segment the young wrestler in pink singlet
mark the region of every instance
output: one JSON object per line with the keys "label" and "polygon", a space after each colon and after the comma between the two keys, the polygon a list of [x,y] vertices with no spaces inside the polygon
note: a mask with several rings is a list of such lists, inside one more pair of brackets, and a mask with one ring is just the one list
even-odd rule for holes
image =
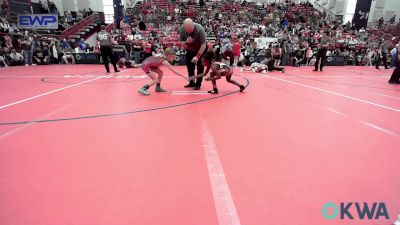
{"label": "young wrestler in pink singlet", "polygon": [[165,90],[161,88],[161,83],[163,75],[163,71],[159,68],[162,66],[166,66],[167,67],[173,72],[177,75],[185,79],[185,80],[189,80],[188,78],[178,72],[171,66],[170,62],[173,62],[175,58],[175,53],[172,49],[168,48],[164,51],[164,54],[162,55],[155,56],[151,56],[144,60],[141,65],[143,70],[152,80],[152,82],[142,87],[138,92],[142,94],[147,96],[151,94],[147,90],[152,86],[156,84],[156,88],[155,91],[158,92],[166,92]]}

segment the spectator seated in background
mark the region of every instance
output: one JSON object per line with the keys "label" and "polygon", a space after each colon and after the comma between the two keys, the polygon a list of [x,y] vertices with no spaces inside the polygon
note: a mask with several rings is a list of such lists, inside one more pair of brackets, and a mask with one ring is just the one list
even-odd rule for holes
{"label": "spectator seated in background", "polygon": [[130,32],[127,36],[127,40],[130,41],[134,40],[134,34],[132,33],[135,33],[136,34],[134,30],[132,30],[131,33]]}
{"label": "spectator seated in background", "polygon": [[11,26],[5,18],[0,18],[0,32],[9,33],[10,31]]}
{"label": "spectator seated in background", "polygon": [[75,60],[74,55],[73,56],[74,51],[73,49],[69,47],[69,48],[64,49],[62,58],[61,58],[63,63],[68,64],[69,64],[69,61],[67,60],[71,60],[71,63],[74,64],[75,64]]}
{"label": "spectator seated in background", "polygon": [[69,23],[68,23],[66,18],[64,17],[65,18],[61,18],[59,21],[59,30],[62,31],[63,31],[69,28],[70,27]]}
{"label": "spectator seated in background", "polygon": [[94,50],[94,46],[90,46],[90,44],[86,43],[85,42],[86,46],[86,51],[89,52],[93,52]]}
{"label": "spectator seated in background", "polygon": [[293,60],[294,60],[293,62],[293,66],[298,67],[302,66],[301,65],[301,64],[305,64],[304,61],[304,57],[300,51],[298,51],[295,56]]}
{"label": "spectator seated in background", "polygon": [[5,56],[0,55],[0,67],[8,67],[8,62],[7,64]]}
{"label": "spectator seated in background", "polygon": [[0,67],[8,67],[9,54],[4,50],[8,48],[3,49],[5,48],[0,48]]}
{"label": "spectator seated in background", "polygon": [[62,42],[62,48],[64,49],[71,48],[71,46],[69,42],[64,38]]}
{"label": "spectator seated in background", "polygon": [[79,44],[75,44],[74,47],[75,45],[74,49],[74,53],[83,53],[83,52],[80,47]]}
{"label": "spectator seated in background", "polygon": [[43,48],[39,47],[35,50],[33,57],[36,63],[36,64],[41,65],[48,65],[50,62],[50,56],[49,56],[47,47]]}
{"label": "spectator seated in background", "polygon": [[141,32],[135,32],[137,33],[133,36],[133,40],[138,41],[143,39],[141,35]]}
{"label": "spectator seated in background", "polygon": [[24,57],[14,49],[12,49],[9,58],[10,56],[10,66],[17,66],[24,65]]}
{"label": "spectator seated in background", "polygon": [[12,49],[13,47],[13,45],[11,37],[9,35],[5,35],[4,38],[4,40],[2,44],[2,47],[7,47],[8,49]]}

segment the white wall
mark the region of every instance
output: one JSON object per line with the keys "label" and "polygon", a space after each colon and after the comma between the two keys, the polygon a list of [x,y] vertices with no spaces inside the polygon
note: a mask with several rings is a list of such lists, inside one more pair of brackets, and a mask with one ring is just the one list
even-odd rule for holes
{"label": "white wall", "polygon": [[[63,2],[65,1],[69,1],[67,0],[62,1],[60,0],[52,0],[55,4],[61,15],[63,15],[64,9]],[[38,0],[31,0],[31,2],[37,3],[40,1]],[[47,2],[47,0],[42,0],[41,2],[46,4]]]}
{"label": "white wall", "polygon": [[[313,4],[315,8],[321,11],[325,10],[327,13],[331,12],[336,15],[344,15],[346,10],[346,6],[347,0],[309,0],[309,2]],[[300,0],[300,2],[307,2],[307,0]]]}
{"label": "white wall", "polygon": [[[62,3],[63,3],[64,11],[77,11],[78,9],[77,4],[77,0],[63,0]],[[58,1],[60,0],[56,0]]]}
{"label": "white wall", "polygon": [[[309,2],[313,4],[316,9],[320,11],[324,11],[325,10],[328,15],[342,15],[344,19],[346,16],[346,12],[348,0],[309,0]],[[307,2],[307,0],[300,0],[300,2]]]}
{"label": "white wall", "polygon": [[[103,11],[103,0],[52,0],[60,11],[68,11],[66,10],[76,11],[86,9],[86,11],[90,8],[94,11],[104,12]],[[35,1],[40,1],[38,0],[32,0]],[[41,0],[44,1],[46,0]]]}
{"label": "white wall", "polygon": [[393,15],[397,15],[396,17],[396,21],[397,23],[399,16],[400,18],[400,1],[398,0],[373,0],[372,2],[369,20],[369,22],[373,22],[378,20],[383,16],[385,21],[388,21]]}
{"label": "white wall", "polygon": [[78,0],[81,1],[87,1],[90,8],[94,11],[102,12],[104,11],[103,6],[103,1],[101,0]]}
{"label": "white wall", "polygon": [[[396,23],[400,16],[400,0],[372,0],[370,13],[369,18],[369,23],[378,20],[382,15],[387,22],[393,15],[397,15],[396,18]],[[347,4],[347,0],[328,0],[327,4],[323,6],[330,10],[339,15],[344,15],[346,12]],[[321,5],[325,0],[308,0],[316,6],[315,2]],[[307,0],[299,0],[302,2],[307,2]],[[315,7],[318,8],[320,7]]]}

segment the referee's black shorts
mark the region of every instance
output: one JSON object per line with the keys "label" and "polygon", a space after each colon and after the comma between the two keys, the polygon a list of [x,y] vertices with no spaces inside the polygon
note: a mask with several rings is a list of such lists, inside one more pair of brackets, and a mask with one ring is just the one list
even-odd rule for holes
{"label": "referee's black shorts", "polygon": [[114,57],[112,50],[112,47],[110,46],[100,46],[100,50],[102,58],[103,58],[103,62],[105,63],[109,63],[109,58],[113,64],[115,62]]}

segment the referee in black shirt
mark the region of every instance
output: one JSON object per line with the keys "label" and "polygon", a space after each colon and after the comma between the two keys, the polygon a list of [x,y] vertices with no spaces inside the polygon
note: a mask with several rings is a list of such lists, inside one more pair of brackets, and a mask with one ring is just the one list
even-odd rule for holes
{"label": "referee in black shirt", "polygon": [[120,72],[117,68],[115,59],[113,53],[112,49],[112,45],[114,41],[109,33],[105,31],[105,25],[101,25],[101,30],[98,34],[96,38],[97,42],[98,42],[98,46],[100,50],[102,58],[103,58],[103,62],[108,73],[110,72],[109,67],[109,60],[110,58],[112,65],[113,63],[114,71],[116,72]]}

